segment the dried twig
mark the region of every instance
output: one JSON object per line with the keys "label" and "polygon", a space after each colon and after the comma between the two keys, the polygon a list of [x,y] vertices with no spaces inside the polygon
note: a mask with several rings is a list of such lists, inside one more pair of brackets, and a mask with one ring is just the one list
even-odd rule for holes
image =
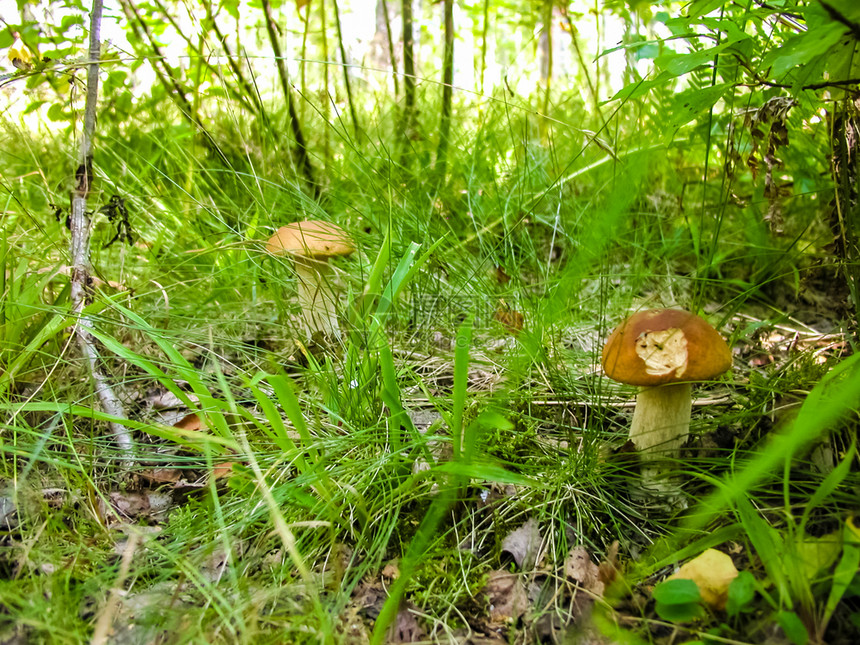
{"label": "dried twig", "polygon": [[[102,0],[94,0],[91,14],[89,60],[87,66],[87,86],[83,128],[80,146],[80,163],[76,173],[76,187],[72,194],[70,222],[71,236],[70,250],[72,263],[71,284],[71,295],[73,310],[78,319],[75,331],[77,340],[87,364],[104,411],[117,418],[125,418],[124,407],[101,370],[99,353],[90,331],[93,326],[92,320],[84,311],[87,298],[86,290],[90,274],[89,262],[90,250],[90,219],[87,213],[87,201],[93,182],[93,157],[92,146],[98,96],[98,80],[100,53],[100,32],[102,9]],[[129,430],[119,423],[112,422],[110,426],[127,466],[133,460],[133,443]]]}

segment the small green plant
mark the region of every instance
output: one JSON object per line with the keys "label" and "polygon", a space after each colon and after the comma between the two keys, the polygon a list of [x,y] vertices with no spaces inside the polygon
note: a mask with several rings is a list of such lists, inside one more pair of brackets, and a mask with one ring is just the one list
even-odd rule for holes
{"label": "small green plant", "polygon": [[654,587],[653,594],[655,601],[655,610],[662,619],[672,622],[682,623],[689,622],[704,615],[704,609],[700,592],[698,587],[694,581],[683,579],[665,580]]}
{"label": "small green plant", "polygon": [[730,583],[727,596],[726,611],[729,617],[737,617],[741,615],[746,611],[752,611],[751,604],[756,595],[757,583],[752,573],[748,571],[740,571],[735,579]]}
{"label": "small green plant", "polygon": [[[7,234],[4,228],[0,242],[0,339],[0,398],[6,393],[18,377],[43,350],[43,346],[58,335],[72,321],[68,316],[69,290],[68,280],[56,266],[50,270],[37,273],[33,272],[26,257],[16,262],[10,248]],[[57,292],[53,288],[55,282],[59,282],[63,285]]]}
{"label": "small green plant", "polygon": [[736,509],[775,594],[761,590],[762,595],[771,606],[776,620],[794,645],[806,645],[808,641],[822,643],[830,618],[854,581],[860,566],[860,535],[853,523],[853,518],[849,518],[840,529],[824,536],[814,537],[807,534],[805,529],[811,511],[832,493],[834,487],[844,480],[855,458],[855,449],[853,445],[849,453],[831,473],[813,495],[798,523],[791,522],[781,531],[768,524],[747,500],[739,500]]}

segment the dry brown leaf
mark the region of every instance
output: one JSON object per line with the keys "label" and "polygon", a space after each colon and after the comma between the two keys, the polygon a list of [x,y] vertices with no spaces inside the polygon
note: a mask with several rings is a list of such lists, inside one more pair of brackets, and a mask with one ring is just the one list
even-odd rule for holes
{"label": "dry brown leaf", "polygon": [[383,588],[382,584],[374,580],[361,582],[354,592],[350,605],[356,607],[358,614],[371,620],[375,620],[378,616],[387,598],[387,594]]}
{"label": "dry brown leaf", "polygon": [[419,624],[414,614],[410,609],[408,604],[399,610],[395,619],[388,633],[387,643],[415,643],[425,640],[426,634]]}
{"label": "dry brown leaf", "polygon": [[606,557],[598,566],[598,574],[599,580],[603,583],[605,588],[612,584],[617,579],[619,572],[618,556],[619,546],[619,541],[615,540],[610,546],[607,552]]}
{"label": "dry brown leaf", "polygon": [[700,555],[681,566],[678,571],[666,579],[686,579],[694,581],[699,588],[703,601],[714,609],[724,609],[726,604],[729,584],[739,574],[730,556],[720,551],[713,549],[708,549]]}
{"label": "dry brown leaf", "polygon": [[205,426],[202,421],[196,413],[190,413],[186,415],[179,421],[173,424],[173,426],[179,429],[189,431],[198,431],[206,427]]}
{"label": "dry brown leaf", "polygon": [[450,632],[450,640],[445,642],[456,643],[460,645],[508,645],[509,640],[498,635],[481,635],[474,633],[473,629],[460,628]]}
{"label": "dry brown leaf", "polygon": [[160,484],[161,483],[176,483],[182,479],[182,471],[174,468],[157,468],[140,472],[140,477],[152,483]]}
{"label": "dry brown leaf", "polygon": [[493,319],[504,327],[509,334],[516,336],[521,332],[524,326],[524,315],[518,311],[500,307],[494,314]]}
{"label": "dry brown leaf", "polygon": [[514,622],[528,610],[529,603],[526,591],[520,576],[501,570],[497,570],[490,573],[483,591],[488,597],[491,621],[496,624]]}
{"label": "dry brown leaf", "polygon": [[[158,522],[166,519],[167,514],[174,504],[171,494],[153,491],[127,492],[116,491],[109,493],[108,498],[110,506],[121,518],[134,520],[147,519]],[[106,518],[107,522],[112,524],[116,519],[116,515],[108,511],[104,501],[100,501],[99,508],[102,517]]]}
{"label": "dry brown leaf", "polygon": [[338,619],[336,626],[337,641],[345,645],[367,645],[370,641],[370,633],[368,628],[360,616],[359,616],[355,607],[349,607]]}
{"label": "dry brown leaf", "polygon": [[396,558],[386,563],[381,572],[382,576],[390,580],[395,580],[400,577],[399,563],[399,559]]}
{"label": "dry brown leaf", "polygon": [[238,462],[234,462],[223,462],[213,465],[211,477],[215,480],[231,476],[233,473],[233,468]]}
{"label": "dry brown leaf", "polygon": [[509,555],[520,570],[529,570],[534,567],[538,550],[542,540],[537,521],[532,517],[521,526],[509,534],[502,540],[501,549],[501,554],[503,562],[505,554]]}
{"label": "dry brown leaf", "polygon": [[[171,391],[164,389],[156,389],[147,393],[143,400],[143,403],[154,410],[163,410],[181,408],[187,408],[186,403]],[[196,401],[197,397],[190,393],[187,398],[192,401]]]}
{"label": "dry brown leaf", "polygon": [[591,561],[588,551],[584,546],[576,546],[571,549],[564,563],[564,567],[565,575],[584,589],[599,596],[603,594],[605,587],[604,583],[600,578],[600,572],[598,566]]}

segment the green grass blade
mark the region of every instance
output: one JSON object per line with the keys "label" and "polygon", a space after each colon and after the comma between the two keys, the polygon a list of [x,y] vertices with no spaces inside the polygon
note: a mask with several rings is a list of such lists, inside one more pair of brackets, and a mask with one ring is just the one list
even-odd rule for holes
{"label": "green grass blade", "polygon": [[843,544],[842,557],[836,567],[834,572],[832,585],[825,605],[822,622],[822,628],[826,626],[848,588],[860,573],[860,533],[852,525],[853,517],[849,517],[846,521],[843,530]]}
{"label": "green grass blade", "polygon": [[465,409],[468,380],[468,373],[472,336],[472,325],[474,321],[470,318],[459,328],[456,339],[452,399],[452,407],[450,429],[452,438],[453,456],[454,461],[471,458],[472,455],[462,455],[463,435],[463,418]]}
{"label": "green grass blade", "polygon": [[788,555],[780,534],[767,523],[752,506],[746,498],[739,498],[736,503],[737,512],[741,523],[745,529],[750,540],[770,579],[774,583],[779,595],[781,606],[786,607],[793,607],[788,580],[784,568]]}
{"label": "green grass blade", "polygon": [[826,477],[806,502],[797,533],[801,538],[805,535],[805,531],[811,512],[823,504],[842,484],[851,472],[851,468],[856,457],[856,442],[853,442],[846,452],[845,456],[839,463]]}
{"label": "green grass blade", "polygon": [[825,375],[808,395],[794,421],[782,432],[774,435],[766,446],[735,475],[730,477],[692,511],[682,527],[689,531],[698,531],[712,521],[726,506],[733,505],[759,482],[803,448],[828,431],[836,421],[850,410],[855,409],[860,396],[860,354],[855,354],[842,362]]}

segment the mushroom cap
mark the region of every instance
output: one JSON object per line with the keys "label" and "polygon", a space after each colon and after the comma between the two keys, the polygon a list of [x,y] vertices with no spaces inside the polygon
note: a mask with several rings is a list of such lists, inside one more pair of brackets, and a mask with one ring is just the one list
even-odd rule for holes
{"label": "mushroom cap", "polygon": [[707,380],[722,374],[731,367],[732,359],[731,351],[721,335],[703,319],[689,312],[675,309],[657,309],[641,311],[632,315],[614,330],[607,341],[602,353],[602,365],[607,376],[619,382],[639,386],[652,386],[672,383]]}
{"label": "mushroom cap", "polygon": [[310,258],[328,258],[334,256],[348,255],[355,251],[353,240],[345,231],[336,225],[329,222],[316,220],[310,220],[289,224],[278,229],[274,235],[267,241],[266,248],[269,253],[277,255],[287,254]]}

